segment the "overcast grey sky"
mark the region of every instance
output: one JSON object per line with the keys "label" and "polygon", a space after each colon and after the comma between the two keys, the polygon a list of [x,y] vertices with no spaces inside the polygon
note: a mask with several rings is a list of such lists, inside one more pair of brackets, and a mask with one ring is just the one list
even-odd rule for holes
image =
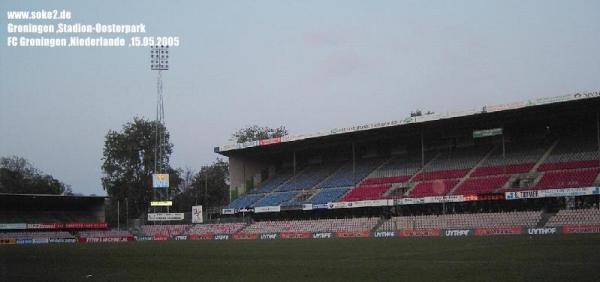
{"label": "overcast grey sky", "polygon": [[1,1],[0,62],[0,156],[15,155],[24,156],[42,170],[71,185],[76,193],[105,194],[100,184],[103,137],[109,129],[117,129],[135,116],[154,118],[155,100],[155,74],[149,70],[149,50],[144,48],[11,48],[6,46],[7,24],[6,11],[24,9],[68,9],[74,14],[71,23],[146,24],[149,35],[180,36],[181,46],[172,50],[171,69],[164,75],[165,117],[174,145],[173,166],[197,168],[215,160],[214,146],[225,144],[233,130],[252,124],[274,126],[285,125],[292,134],[402,118],[417,108],[440,112],[589,90],[600,90],[600,1],[281,1],[133,1],[129,0],[47,1]]}

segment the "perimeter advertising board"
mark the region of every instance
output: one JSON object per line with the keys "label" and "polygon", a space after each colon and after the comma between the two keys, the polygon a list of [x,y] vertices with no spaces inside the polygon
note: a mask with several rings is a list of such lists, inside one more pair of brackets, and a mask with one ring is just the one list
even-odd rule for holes
{"label": "perimeter advertising board", "polygon": [[363,230],[361,231],[339,231],[335,233],[336,238],[352,238],[365,237],[369,237],[369,231],[367,230]]}
{"label": "perimeter advertising board", "polygon": [[582,188],[573,188],[553,189],[535,190],[523,191],[509,192],[505,192],[505,199],[508,200],[535,198],[558,197],[582,196],[589,195],[600,195],[600,187],[584,187]]}
{"label": "perimeter advertising board", "polygon": [[526,230],[527,234],[532,235],[550,235],[559,234],[559,227],[543,227],[539,228],[526,228]]}
{"label": "perimeter advertising board", "polygon": [[310,232],[282,232],[278,234],[280,234],[280,238],[283,239],[304,239],[312,237]]}
{"label": "perimeter advertising board", "polygon": [[80,243],[103,243],[118,242],[122,242],[133,241],[135,237],[131,236],[118,236],[116,237],[91,237],[85,238],[87,237],[81,237],[80,239]]}
{"label": "perimeter advertising board", "polygon": [[16,239],[12,239],[12,238],[10,239],[0,239],[0,245],[12,245],[16,244]]}
{"label": "perimeter advertising board", "polygon": [[380,238],[393,237],[397,237],[397,235],[398,235],[396,231],[376,231],[374,232],[373,233],[373,237]]}
{"label": "perimeter advertising board", "polygon": [[279,234],[277,233],[262,233],[264,234],[260,234],[259,238],[262,240],[274,240],[279,238]]}
{"label": "perimeter advertising board", "polygon": [[444,230],[443,231],[443,235],[447,237],[457,237],[472,236],[474,232],[473,231],[472,229],[446,229]]}
{"label": "perimeter advertising board", "polygon": [[433,228],[416,228],[414,229],[401,229],[399,232],[399,236],[404,237],[436,237],[441,236],[441,229]]}
{"label": "perimeter advertising board", "polygon": [[254,233],[236,233],[238,234],[233,234],[232,237],[235,240],[254,240],[258,239],[258,234]]}
{"label": "perimeter advertising board", "polygon": [[335,237],[335,233],[331,232],[314,232],[316,233],[312,233],[311,237],[314,239],[326,239],[333,238]]}
{"label": "perimeter advertising board", "polygon": [[213,240],[213,238],[214,234],[210,233],[207,233],[203,234],[192,234],[187,237],[188,240]]}
{"label": "perimeter advertising board", "polygon": [[0,224],[0,230],[16,230],[27,229],[27,224],[25,223],[2,223],[4,224]]}
{"label": "perimeter advertising board", "polygon": [[523,228],[520,226],[515,226],[511,227],[506,227],[484,228],[475,228],[474,233],[475,236],[492,236],[509,235],[513,235],[522,234]]}
{"label": "perimeter advertising board", "polygon": [[74,222],[70,223],[65,223],[65,224],[64,228],[69,229],[106,229],[108,226],[107,222]]}
{"label": "perimeter advertising board", "polygon": [[49,243],[76,243],[76,239],[74,238],[49,238]]}
{"label": "perimeter advertising board", "polygon": [[562,233],[565,234],[575,234],[596,233],[600,233],[600,224],[585,224],[583,225],[564,225],[562,228]]}

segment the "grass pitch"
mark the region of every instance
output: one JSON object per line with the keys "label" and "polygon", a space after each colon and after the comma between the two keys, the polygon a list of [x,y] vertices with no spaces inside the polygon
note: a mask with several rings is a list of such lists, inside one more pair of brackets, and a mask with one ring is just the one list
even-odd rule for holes
{"label": "grass pitch", "polygon": [[121,243],[29,245],[0,245],[0,281],[277,281],[503,281],[600,281],[600,234],[537,237],[521,236],[453,238],[385,238],[255,241],[157,241]]}

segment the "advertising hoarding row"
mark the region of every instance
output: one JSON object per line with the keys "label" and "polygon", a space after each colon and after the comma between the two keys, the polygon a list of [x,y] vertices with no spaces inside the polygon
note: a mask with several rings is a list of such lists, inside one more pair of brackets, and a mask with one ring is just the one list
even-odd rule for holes
{"label": "advertising hoarding row", "polygon": [[600,224],[593,224],[591,225],[572,225],[545,227],[512,226],[502,227],[468,228],[441,229],[437,228],[415,228],[401,229],[393,231],[378,231],[370,232],[366,230],[329,232],[295,232],[261,233],[210,234],[194,234],[183,237],[178,235],[174,240],[266,240],[289,239],[320,239],[343,238],[364,238],[368,237],[379,238],[408,237],[457,237],[480,236],[489,236],[524,235],[537,236],[567,234],[594,233],[600,233]]}
{"label": "advertising hoarding row", "polygon": [[[360,238],[372,237],[377,238],[408,237],[455,237],[478,236],[495,236],[518,235],[542,236],[564,234],[577,234],[600,233],[600,224],[587,224],[583,225],[570,225],[547,227],[532,227],[520,226],[473,228],[474,229],[448,229],[426,228],[401,229],[394,231],[378,231],[370,232],[366,230],[358,231],[316,232],[292,232],[266,233],[202,234],[180,235],[171,238],[174,240],[265,240],[288,239],[305,239]],[[162,235],[155,236],[136,236],[90,237],[82,237],[77,242],[86,243],[125,242],[134,240],[139,241],[154,241],[169,240],[169,237]],[[72,238],[4,238],[0,240],[0,245],[13,244],[37,244],[60,243],[76,243],[78,239]]]}
{"label": "advertising hoarding row", "polygon": [[109,225],[105,222],[72,222],[70,223],[4,223],[0,224],[0,230],[26,230],[55,229],[106,229]]}
{"label": "advertising hoarding row", "polygon": [[[422,204],[437,203],[465,202],[470,201],[499,200],[512,200],[533,198],[556,197],[581,196],[590,195],[600,195],[600,187],[586,187],[582,188],[570,188],[556,189],[534,190],[509,192],[485,195],[478,195],[474,194],[464,195],[437,196],[418,198],[384,199],[347,202],[331,202],[327,204],[303,204],[300,209],[304,210],[327,209],[343,209],[350,208],[373,207]],[[252,212],[256,213],[275,212],[281,212],[281,206],[267,206],[265,207],[257,207],[253,209],[235,210],[237,209],[223,209],[221,214],[233,214],[241,212]]]}
{"label": "advertising hoarding row", "polygon": [[7,244],[11,245],[18,244],[37,244],[60,243],[76,243],[76,239],[74,238],[9,238],[7,239],[0,239],[0,245]]}

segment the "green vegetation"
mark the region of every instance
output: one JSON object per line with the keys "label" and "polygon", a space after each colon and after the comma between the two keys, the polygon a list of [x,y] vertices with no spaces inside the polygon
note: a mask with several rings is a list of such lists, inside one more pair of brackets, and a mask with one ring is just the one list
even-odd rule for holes
{"label": "green vegetation", "polygon": [[251,141],[256,141],[261,139],[265,139],[281,137],[288,135],[287,129],[283,126],[275,128],[271,128],[267,126],[262,127],[257,125],[252,125],[238,130],[231,135],[230,141],[234,141],[238,143],[243,143]]}
{"label": "green vegetation", "polygon": [[524,236],[452,238],[387,238],[255,241],[174,241],[60,245],[22,245],[0,246],[0,281],[167,281],[413,281],[600,281],[600,235],[579,235],[535,237]]}
{"label": "green vegetation", "polygon": [[[170,134],[162,124],[142,118],[135,117],[133,121],[125,124],[120,131],[110,130],[105,137],[102,159],[103,163],[101,168],[103,173],[102,182],[103,188],[111,199],[109,210],[109,221],[116,221],[117,202],[123,203],[126,199],[130,218],[136,218],[144,214],[153,198],[152,175],[155,171],[155,155],[157,147],[157,140],[156,136],[157,128],[165,134],[163,148],[163,172],[169,173],[170,194],[176,193],[181,180],[179,172],[170,166],[169,161],[174,146],[170,142]],[[121,221],[125,220],[123,213],[121,213]]]}
{"label": "green vegetation", "polygon": [[[138,218],[145,215],[151,200],[155,199],[156,190],[152,188],[152,174],[156,172],[155,168],[157,144],[156,131],[165,133],[163,148],[163,160],[164,172],[169,174],[170,185],[168,194],[175,203],[170,212],[189,212],[192,206],[200,204],[206,208],[224,206],[228,201],[229,177],[228,162],[218,158],[212,164],[204,166],[196,173],[192,168],[182,169],[177,169],[171,166],[169,162],[174,146],[170,141],[170,134],[164,125],[141,117],[135,117],[132,121],[125,123],[119,131],[109,130],[105,137],[102,160],[102,182],[103,188],[111,199],[107,208],[107,220],[112,226],[116,226],[117,218],[117,208],[121,208],[120,217],[121,222],[125,222],[127,214],[122,208],[127,207],[129,218]],[[165,189],[159,189],[163,199],[167,198]]]}
{"label": "green vegetation", "polygon": [[0,193],[34,194],[72,195],[71,187],[50,175],[42,172],[26,159],[18,156],[12,156],[8,157],[0,157]]}

